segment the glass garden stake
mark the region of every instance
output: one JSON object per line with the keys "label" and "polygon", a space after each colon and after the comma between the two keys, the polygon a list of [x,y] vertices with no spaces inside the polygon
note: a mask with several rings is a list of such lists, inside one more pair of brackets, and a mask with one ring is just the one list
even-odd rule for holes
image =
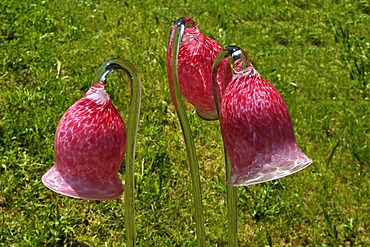
{"label": "glass garden stake", "polygon": [[200,181],[199,172],[199,168],[193,138],[183,102],[179,86],[178,71],[178,53],[185,26],[185,21],[180,19],[180,20],[176,22],[171,34],[171,38],[168,51],[168,57],[167,62],[168,74],[172,95],[173,101],[176,107],[177,114],[180,122],[186,146],[189,163],[192,182],[193,196],[195,211],[195,218],[197,238],[197,246],[204,247],[205,245],[205,238],[204,219],[202,201]]}
{"label": "glass garden stake", "polygon": [[[211,74],[213,61],[217,54],[222,48],[216,41],[205,36],[198,28],[193,20],[188,17],[184,17],[177,20],[171,32],[168,48],[167,59],[167,66],[168,76],[172,97],[182,129],[186,145],[190,167],[190,171],[193,185],[193,194],[195,209],[195,216],[198,246],[205,246],[205,240],[204,221],[198,164],[192,135],[188,120],[182,100],[182,96],[190,102],[196,109],[198,116],[205,120],[216,120],[217,116],[216,107],[214,103],[211,80]],[[231,79],[231,68],[223,65],[216,75],[220,82],[219,86],[222,90],[223,82]]]}
{"label": "glass garden stake", "polygon": [[[118,170],[126,151],[125,188],[125,212],[127,236],[127,246],[135,246],[134,181],[134,166],[136,139],[139,121],[141,98],[141,81],[135,66],[126,60],[118,59],[111,59],[103,64],[98,70],[92,85],[85,95],[65,112],[60,121],[57,128],[54,143],[54,148],[56,161],[55,165],[44,174],[42,178],[44,185],[55,192],[75,198],[93,200],[109,200],[120,196],[123,192],[123,187],[118,177]],[[115,70],[123,70],[127,75],[130,81],[131,97],[127,130],[127,137],[124,123],[119,113],[113,105],[111,100],[104,88],[107,76]]]}
{"label": "glass garden stake", "polygon": [[296,142],[292,123],[288,109],[280,93],[254,69],[245,52],[237,46],[229,46],[219,53],[212,68],[214,73],[223,59],[230,58],[233,66],[234,72],[233,78],[227,85],[220,100],[216,91],[217,79],[213,73],[213,89],[219,114],[220,127],[226,153],[230,158],[231,171],[228,180],[230,186],[246,186],[276,179],[292,174],[305,168],[311,164],[312,160],[303,153]]}

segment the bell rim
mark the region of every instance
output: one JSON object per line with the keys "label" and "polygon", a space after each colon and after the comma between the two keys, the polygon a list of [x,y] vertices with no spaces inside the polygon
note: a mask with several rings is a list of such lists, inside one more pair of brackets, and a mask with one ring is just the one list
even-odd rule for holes
{"label": "bell rim", "polygon": [[[62,195],[78,199],[91,200],[109,200],[117,198],[123,194],[123,186],[117,174],[111,177],[110,182],[106,183],[97,180],[93,182],[89,181],[70,175],[63,175],[58,169],[56,164],[48,170],[42,177],[42,182],[46,187],[55,192]],[[71,180],[78,180],[77,184]],[[58,181],[55,180],[56,177]]]}
{"label": "bell rim", "polygon": [[287,164],[284,166],[291,166],[291,168],[277,172],[276,171],[274,176],[268,176],[272,174],[270,173],[266,173],[256,172],[258,173],[249,174],[241,176],[232,175],[229,179],[228,184],[231,186],[246,186],[258,184],[278,179],[291,175],[300,171],[306,168],[312,164],[312,159],[306,157],[305,161],[299,163],[295,165],[293,164]]}

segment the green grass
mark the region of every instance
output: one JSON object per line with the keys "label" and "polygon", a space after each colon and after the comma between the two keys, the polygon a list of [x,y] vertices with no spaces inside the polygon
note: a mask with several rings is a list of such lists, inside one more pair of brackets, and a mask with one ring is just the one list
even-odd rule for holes
{"label": "green grass", "polygon": [[[42,185],[41,176],[54,164],[53,139],[58,121],[67,108],[84,95],[100,65],[110,58],[119,57],[129,60],[138,66],[143,84],[143,99],[137,147],[136,172],[136,204],[137,242],[139,246],[193,246],[196,242],[190,179],[183,138],[170,96],[165,65],[168,36],[174,21],[185,15],[192,17],[205,34],[214,38],[224,45],[238,45],[246,51],[257,70],[281,92],[290,110],[298,143],[307,155],[315,161],[310,167],[294,175],[275,181],[239,189],[239,246],[366,246],[370,245],[370,182],[369,171],[370,149],[370,1],[247,1],[231,4],[226,1],[108,1],[67,1],[63,4],[56,0],[34,1],[2,0],[0,6],[0,246],[121,246],[125,244],[124,207],[123,197],[112,201],[82,201],[55,194]],[[210,246],[227,246],[226,195],[222,143],[217,122],[204,122],[197,117],[194,110],[189,106],[189,118],[193,131],[199,158],[206,224],[207,240]],[[127,121],[129,98],[127,82],[112,74],[106,88],[116,106]],[[124,177],[122,168],[119,176]]]}

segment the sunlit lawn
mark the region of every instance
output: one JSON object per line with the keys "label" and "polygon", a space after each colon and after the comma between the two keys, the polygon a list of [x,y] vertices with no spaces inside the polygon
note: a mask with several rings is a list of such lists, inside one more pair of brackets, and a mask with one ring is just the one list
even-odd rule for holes
{"label": "sunlit lawn", "polygon": [[[223,45],[238,45],[246,51],[257,70],[277,88],[284,97],[292,117],[297,141],[305,153],[315,161],[310,167],[292,176],[263,184],[239,188],[239,246],[370,246],[370,182],[369,171],[370,149],[370,103],[370,1],[281,1],[241,1],[233,3],[226,1],[64,1],[30,1],[2,0],[0,6],[0,244],[6,246],[121,246],[125,244],[124,205],[123,197],[110,201],[82,201],[55,194],[42,185],[41,177],[54,163],[53,141],[57,124],[66,109],[85,94],[98,67],[105,61],[114,57],[125,58],[138,66],[143,84],[142,112],[138,138],[136,166],[136,205],[137,245],[142,246],[192,246],[196,244],[191,191],[191,183],[182,135],[170,96],[166,71],[166,52],[169,33],[175,20],[183,16],[191,16],[205,34],[217,40]],[[217,122],[204,122],[197,117],[190,105],[188,110],[199,157],[206,223],[207,243],[211,246],[227,246],[225,181],[222,142]],[[128,83],[118,73],[112,75],[106,88],[114,103],[126,120],[129,97]],[[121,168],[120,177],[125,173]]]}

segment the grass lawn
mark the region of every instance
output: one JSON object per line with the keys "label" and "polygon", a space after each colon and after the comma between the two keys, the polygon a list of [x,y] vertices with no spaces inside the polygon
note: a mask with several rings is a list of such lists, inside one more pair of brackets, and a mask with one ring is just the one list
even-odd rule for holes
{"label": "grass lawn", "polygon": [[[370,246],[370,180],[369,171],[370,147],[370,0],[354,1],[279,1],[240,1],[233,3],[224,0],[210,1],[129,1],[55,0],[35,1],[1,0],[0,5],[0,246],[123,246],[125,242],[124,205],[123,197],[110,201],[86,201],[69,198],[52,192],[42,184],[41,177],[54,163],[54,135],[59,120],[68,107],[84,95],[100,65],[110,58],[119,57],[129,60],[138,66],[143,84],[143,95],[137,147],[136,172],[136,205],[137,245],[142,246],[194,246],[196,242],[190,177],[182,134],[171,98],[166,74],[166,52],[169,33],[175,21],[184,15],[193,18],[202,32],[224,45],[238,45],[247,52],[256,69],[279,90],[289,107],[298,144],[314,162],[310,167],[292,176],[263,184],[239,188],[239,246]],[[194,109],[188,104],[188,111],[199,159],[208,246],[227,246],[226,193],[222,143],[218,122],[205,122],[197,117]],[[126,121],[129,102],[129,86],[119,73],[113,73],[106,88],[116,106]],[[124,170],[122,165],[119,176],[123,178]]]}

